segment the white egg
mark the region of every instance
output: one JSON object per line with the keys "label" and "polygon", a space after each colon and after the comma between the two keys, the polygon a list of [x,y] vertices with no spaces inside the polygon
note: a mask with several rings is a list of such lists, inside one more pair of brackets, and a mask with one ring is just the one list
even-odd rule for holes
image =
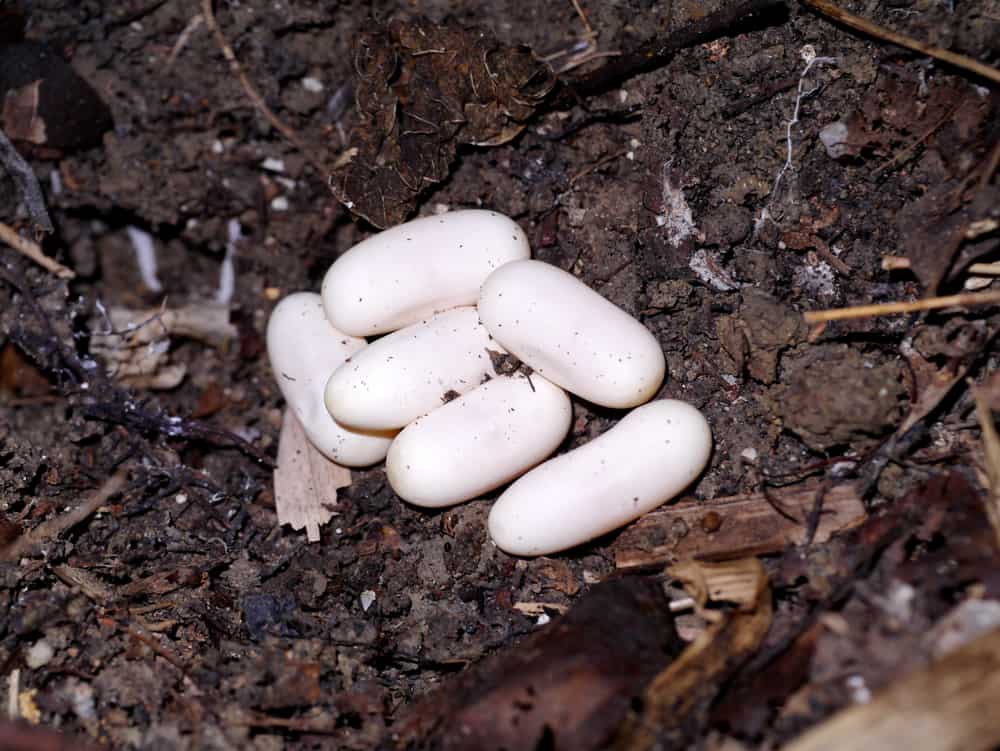
{"label": "white egg", "polygon": [[326,386],[325,401],[328,411],[342,424],[366,430],[398,429],[442,405],[452,393],[462,394],[475,388],[487,377],[495,374],[488,350],[505,353],[479,322],[475,307],[462,307],[442,313],[388,335],[374,342],[333,372]]}
{"label": "white egg", "polygon": [[464,210],[420,218],[386,230],[352,247],[331,266],[322,283],[322,294],[328,318],[340,330],[359,336],[368,336],[395,330],[447,309],[474,304],[483,281],[495,269],[510,261],[531,257],[526,235],[514,221],[496,212],[483,210]]}
{"label": "white egg", "polygon": [[289,407],[295,412],[309,440],[327,457],[340,464],[359,467],[375,464],[385,457],[392,439],[392,433],[376,434],[348,429],[340,425],[331,417],[324,404],[324,387],[331,372],[366,346],[365,340],[343,334],[331,326],[325,315],[320,294],[300,292],[287,296],[274,309],[268,322],[266,336],[268,354],[277,383]]}
{"label": "white egg", "polygon": [[502,494],[489,513],[489,533],[497,545],[510,554],[525,556],[545,555],[574,547],[623,526],[677,495],[701,473],[710,458],[712,442],[710,427],[702,414],[694,407],[678,400],[658,400],[633,410],[611,429],[583,446],[545,462],[520,478]]}
{"label": "white egg", "polygon": [[478,303],[481,321],[497,341],[536,371],[563,388],[593,403],[614,408],[629,408],[643,403],[654,397],[664,379],[665,359],[657,340],[642,324],[570,274],[540,261],[522,260],[507,264],[491,274],[482,287]]}
{"label": "white egg", "polygon": [[567,433],[571,422],[572,410],[567,393],[535,373],[528,378],[522,375],[497,377],[413,422],[398,435],[390,448],[386,462],[386,472],[391,486],[400,497],[416,505],[427,507],[447,506],[480,496],[518,476],[554,452]]}

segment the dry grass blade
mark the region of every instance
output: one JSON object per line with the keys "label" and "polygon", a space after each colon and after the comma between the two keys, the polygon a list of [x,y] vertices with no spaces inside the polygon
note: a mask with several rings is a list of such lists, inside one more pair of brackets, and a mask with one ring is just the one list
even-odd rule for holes
{"label": "dry grass blade", "polygon": [[810,324],[886,315],[895,315],[953,307],[970,307],[1000,303],[1000,290],[977,293],[962,293],[953,295],[927,298],[915,301],[864,305],[851,307],[807,312],[803,314],[805,321]]}

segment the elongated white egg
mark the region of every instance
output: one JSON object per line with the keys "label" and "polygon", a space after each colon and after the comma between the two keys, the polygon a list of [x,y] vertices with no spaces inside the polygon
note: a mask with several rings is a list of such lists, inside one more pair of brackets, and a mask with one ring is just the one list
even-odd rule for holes
{"label": "elongated white egg", "polygon": [[331,266],[322,283],[322,294],[328,318],[339,330],[358,336],[369,336],[398,329],[450,308],[475,304],[481,284],[491,272],[509,261],[531,257],[525,233],[513,220],[496,212],[484,210],[463,210],[413,220],[381,232],[349,249]]}
{"label": "elongated white egg", "polygon": [[482,286],[478,304],[481,321],[493,337],[509,351],[536,371],[566,390],[596,404],[614,408],[626,408],[640,405],[655,396],[665,376],[665,360],[657,339],[638,321],[570,274],[540,261],[522,260],[506,264],[490,275]]}
{"label": "elongated white egg", "polygon": [[451,396],[468,392],[480,384],[487,375],[495,375],[488,350],[505,353],[479,322],[475,307],[462,307],[445,312],[387,335],[360,351],[331,375],[326,386],[325,401],[327,409],[342,424],[366,430],[398,429],[440,406]]}
{"label": "elongated white egg", "polygon": [[309,440],[327,457],[342,465],[358,467],[375,464],[385,457],[392,439],[393,433],[373,433],[348,429],[340,425],[331,417],[324,404],[324,388],[330,373],[352,355],[366,347],[366,341],[339,332],[326,319],[320,294],[301,292],[286,296],[274,309],[267,325],[266,340],[269,359],[281,393],[300,421]]}
{"label": "elongated white egg", "polygon": [[567,393],[535,373],[529,378],[522,375],[496,377],[411,423],[394,440],[386,459],[386,472],[391,486],[401,498],[419,506],[430,507],[447,506],[480,496],[520,475],[554,452],[567,433],[571,422],[572,410]]}
{"label": "elongated white egg", "polygon": [[710,458],[712,442],[710,427],[704,417],[694,406],[678,400],[658,400],[633,410],[611,429],[583,446],[541,464],[513,483],[500,497],[491,510],[488,523],[490,535],[499,547],[512,555],[529,556],[544,555],[571,548],[623,526],[677,495],[701,473]]}

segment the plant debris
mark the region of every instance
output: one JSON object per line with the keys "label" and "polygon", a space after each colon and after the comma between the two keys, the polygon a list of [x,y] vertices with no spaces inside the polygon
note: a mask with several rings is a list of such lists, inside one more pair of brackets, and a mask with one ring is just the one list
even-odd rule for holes
{"label": "plant debris", "polygon": [[358,76],[355,97],[359,121],[342,164],[335,169],[330,182],[338,199],[354,213],[379,228],[401,223],[412,213],[420,194],[449,175],[459,144],[493,146],[508,142],[519,133],[555,84],[551,69],[526,47],[501,45],[494,35],[482,29],[464,28],[454,23],[436,24],[423,17],[410,21],[396,20],[380,31],[365,33],[358,41],[353,55]]}
{"label": "plant debris", "polygon": [[[835,747],[997,743],[982,695],[997,688],[964,654],[991,666],[1000,614],[997,412],[1000,100],[988,74],[1000,59],[1000,27],[988,0],[842,4],[868,23],[862,33],[808,4],[753,0],[426,4],[387,0],[357,4],[130,0],[124,3],[0,3],[0,45],[38,46],[92,90],[110,116],[84,146],[53,147],[45,79],[19,81],[1,98],[0,171],[0,694],[13,723],[0,726],[0,745],[279,751],[408,748],[639,748],[772,749],[829,740]],[[495,493],[448,509],[420,510],[396,497],[379,465],[317,480],[329,464],[287,462],[285,406],[264,350],[264,331],[275,302],[294,290],[316,290],[332,261],[395,217],[480,207],[513,216],[532,242],[532,256],[570,272],[645,325],[661,345],[670,372],[658,397],[689,401],[709,418],[715,441],[710,464],[681,499],[620,530],[555,556],[521,560],[499,551],[484,531]],[[562,452],[584,445],[613,426],[621,414],[576,400]],[[921,739],[903,700],[937,725]],[[504,373],[524,370],[513,357],[495,360]],[[202,324],[192,330],[174,317],[188,311]]]}
{"label": "plant debris", "polygon": [[279,524],[288,524],[295,530],[306,529],[308,542],[318,542],[320,538],[320,527],[326,524],[335,514],[337,489],[351,485],[351,470],[329,460],[309,442],[299,421],[291,409],[286,408],[284,413],[278,451],[278,465],[274,472],[274,484],[275,506]]}

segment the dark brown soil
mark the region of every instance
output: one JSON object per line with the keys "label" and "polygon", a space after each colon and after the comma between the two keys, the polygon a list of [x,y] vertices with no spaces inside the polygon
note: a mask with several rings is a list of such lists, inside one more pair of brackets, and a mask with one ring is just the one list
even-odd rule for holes
{"label": "dark brown soil", "polygon": [[[376,748],[409,705],[473,664],[531,633],[616,570],[613,535],[551,559],[515,560],[491,545],[484,529],[490,498],[432,513],[395,498],[380,468],[355,473],[318,545],[276,522],[270,467],[233,437],[274,458],[283,404],[263,350],[263,330],[276,298],[295,290],[313,290],[337,255],[375,230],[337,202],[316,163],[333,164],[355,129],[353,44],[359,35],[409,13],[490,30],[503,45],[528,45],[559,69],[586,31],[571,2],[216,2],[217,20],[264,101],[303,138],[309,154],[290,144],[253,106],[191,1],[109,3],[26,1],[26,37],[57,49],[108,105],[115,126],[87,149],[16,143],[41,181],[56,230],[43,246],[78,274],[68,285],[1,246],[0,308],[0,547],[79,504],[122,465],[130,471],[125,489],[86,520],[0,567],[0,686],[18,669],[21,715],[95,747],[161,749]],[[960,292],[969,262],[993,259],[995,231],[973,249],[948,239],[977,219],[997,217],[997,178],[987,167],[1000,136],[998,88],[965,72],[846,30],[792,1],[787,13],[770,13],[568,109],[542,106],[517,137],[493,147],[460,144],[448,178],[418,196],[418,214],[481,205],[513,216],[528,233],[536,257],[572,272],[650,327],[667,353],[668,377],[660,396],[687,400],[706,412],[716,438],[712,464],[687,495],[704,502],[818,476],[828,481],[858,479],[872,509],[888,504],[946,470],[986,478],[972,401],[963,381],[907,436],[894,435],[940,370],[962,366],[977,380],[991,373],[997,308],[861,319],[810,331],[801,312]],[[816,704],[699,725],[701,740],[731,731],[749,748],[773,747],[857,698],[844,688],[842,666],[854,666],[872,689],[914,665],[913,642],[886,633],[927,631],[948,612],[943,603],[894,611],[869,606],[924,580],[890,569],[864,582],[869,600],[850,599],[842,615],[853,636],[819,642],[800,672]],[[90,322],[102,307],[195,306],[215,298],[231,221],[240,227],[230,319],[239,335],[223,347],[180,336],[171,340],[170,361],[187,369],[179,386],[166,390],[93,385],[104,405],[88,402],[88,379],[65,365],[52,340],[89,362]],[[1000,61],[1000,22],[993,2],[845,1],[843,6],[888,27],[994,65]],[[620,52],[698,20],[723,2],[581,1],[602,53]],[[569,448],[600,434],[619,416],[577,402]],[[127,228],[147,231],[155,242],[161,293],[144,283]],[[28,227],[15,184],[0,170],[0,222]],[[988,566],[940,586],[955,605]],[[884,271],[882,255],[909,256],[912,270]],[[606,60],[600,57],[562,75],[583,76]]]}

